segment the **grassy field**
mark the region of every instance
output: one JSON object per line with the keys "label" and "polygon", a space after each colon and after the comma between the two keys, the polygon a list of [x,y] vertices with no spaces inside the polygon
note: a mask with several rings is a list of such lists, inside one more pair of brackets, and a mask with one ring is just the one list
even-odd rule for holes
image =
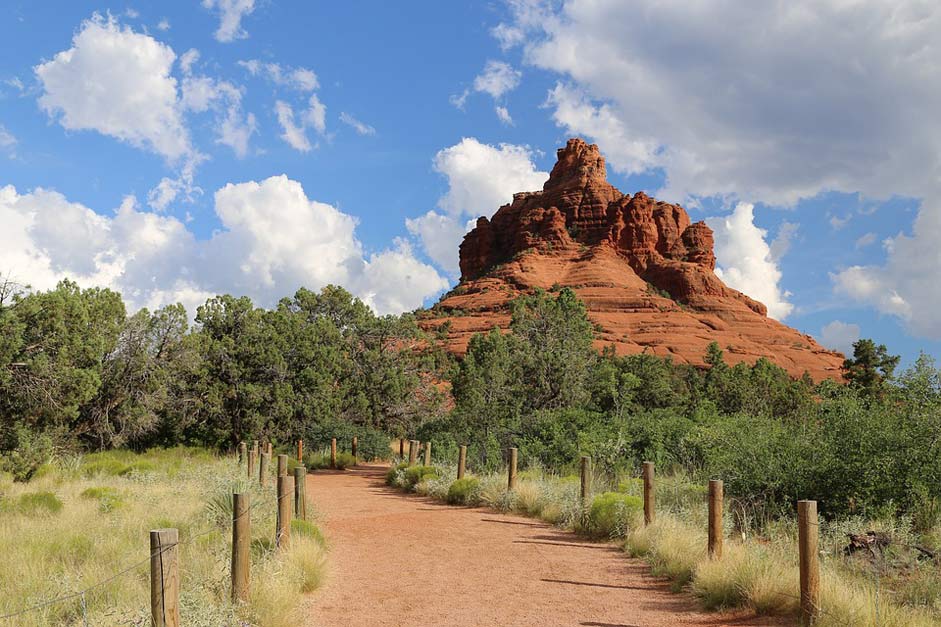
{"label": "grassy field", "polygon": [[[387,480],[389,484],[457,505],[481,505],[534,517],[595,539],[621,541],[627,553],[650,562],[653,572],[671,579],[675,590],[689,589],[707,608],[749,607],[761,615],[797,615],[799,608],[799,578],[796,522],[792,520],[759,520],[748,515],[750,509],[732,499],[727,499],[725,552],[721,560],[710,559],[706,550],[707,521],[706,488],[680,476],[657,478],[657,515],[654,525],[644,527],[640,479],[629,477],[612,480],[594,479],[595,497],[586,507],[579,500],[579,476],[555,476],[537,469],[522,471],[515,491],[506,491],[506,474],[469,475],[457,482],[455,467],[446,465],[408,467],[401,463],[390,470]],[[821,527],[821,626],[918,627],[941,624],[941,562],[924,558],[915,545],[937,549],[941,530],[935,529],[916,534],[911,519],[886,518],[879,520],[850,519],[824,522]],[[848,532],[885,531],[893,541],[883,553],[845,555]]]}
{"label": "grassy field", "polygon": [[[0,622],[25,627],[48,625],[83,625],[83,611],[91,625],[149,625],[149,529],[169,527],[180,529],[181,601],[183,623],[189,626],[250,625],[277,627],[292,625],[304,594],[319,586],[324,568],[322,539],[315,525],[295,521],[290,549],[279,553],[274,549],[275,511],[273,480],[263,492],[254,481],[247,481],[234,459],[218,457],[199,449],[178,448],[137,454],[121,451],[60,459],[43,467],[29,483],[14,483],[9,476],[0,476],[0,550],[5,564],[0,570],[0,615],[12,613],[106,582],[82,594]],[[231,494],[234,490],[252,493],[252,593],[248,603],[230,604]],[[128,569],[126,573],[108,581],[114,574]]]}

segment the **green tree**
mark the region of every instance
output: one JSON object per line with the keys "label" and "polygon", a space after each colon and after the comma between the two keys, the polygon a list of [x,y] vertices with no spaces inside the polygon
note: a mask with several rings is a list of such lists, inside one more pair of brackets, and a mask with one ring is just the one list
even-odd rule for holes
{"label": "green tree", "polygon": [[853,344],[854,353],[852,358],[845,359],[843,366],[843,372],[846,379],[850,384],[860,389],[868,396],[874,396],[881,395],[885,387],[885,383],[893,378],[894,371],[900,360],[899,356],[890,355],[885,345],[876,345],[872,339],[860,339]]}

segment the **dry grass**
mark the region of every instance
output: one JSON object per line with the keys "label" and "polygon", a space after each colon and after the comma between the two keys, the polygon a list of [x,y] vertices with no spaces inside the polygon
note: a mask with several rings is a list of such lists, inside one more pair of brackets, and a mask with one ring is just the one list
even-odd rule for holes
{"label": "dry grass", "polygon": [[[0,616],[86,588],[132,565],[128,573],[85,594],[89,625],[149,625],[149,529],[175,526],[180,531],[181,601],[184,623],[195,627],[233,624],[277,627],[290,625],[290,612],[299,605],[302,593],[317,587],[323,571],[322,549],[314,540],[300,539],[282,556],[269,547],[274,528],[274,494],[262,494],[244,480],[234,461],[191,449],[175,449],[136,456],[125,452],[93,456],[83,462],[65,460],[41,473],[40,477],[25,485],[0,478],[1,503],[17,503],[25,493],[51,492],[64,504],[60,512],[30,511],[0,506],[0,550],[6,558],[0,573]],[[230,516],[226,497],[235,489],[252,492],[253,592],[250,602],[236,608],[229,602]],[[82,604],[80,596],[16,617],[14,624],[25,627],[82,624]]]}
{"label": "dry grass", "polygon": [[[654,525],[643,527],[641,516],[625,516],[613,535],[624,537],[624,549],[631,555],[647,560],[655,574],[670,578],[674,590],[689,589],[708,609],[749,607],[758,615],[796,616],[799,609],[799,583],[795,523],[791,520],[772,521],[735,539],[727,528],[724,555],[719,561],[707,556],[705,489],[682,476],[658,478],[658,512]],[[941,624],[941,611],[937,608],[941,570],[936,566],[915,567],[902,588],[896,578],[893,590],[872,579],[865,569],[842,557],[846,530],[875,528],[889,531],[902,542],[913,542],[905,520],[875,522],[860,520],[850,520],[828,525],[821,537],[822,562],[821,609],[820,626],[924,627]],[[538,470],[521,473],[515,491],[507,491],[504,472],[474,477],[480,483],[473,504],[535,517],[573,531],[590,534],[602,521],[592,521],[592,512],[579,503],[577,482],[570,477],[560,478]],[[417,485],[416,491],[445,501],[454,470],[442,470],[438,479]],[[640,495],[640,485],[637,480],[618,481],[620,493]]]}

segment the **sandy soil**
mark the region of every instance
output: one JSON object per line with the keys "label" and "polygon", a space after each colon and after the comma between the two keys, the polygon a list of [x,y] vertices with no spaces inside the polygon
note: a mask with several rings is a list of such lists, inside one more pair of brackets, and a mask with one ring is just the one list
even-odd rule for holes
{"label": "sandy soil", "polygon": [[689,595],[671,593],[664,580],[652,577],[643,562],[629,559],[615,545],[591,543],[535,520],[478,509],[452,507],[390,489],[383,484],[386,467],[364,466],[343,472],[319,472],[308,477],[308,499],[317,510],[330,547],[328,581],[312,596],[306,625],[337,627],[380,627],[421,624],[431,626],[588,626],[601,627],[710,626],[751,626],[788,624],[763,618],[701,612]]}

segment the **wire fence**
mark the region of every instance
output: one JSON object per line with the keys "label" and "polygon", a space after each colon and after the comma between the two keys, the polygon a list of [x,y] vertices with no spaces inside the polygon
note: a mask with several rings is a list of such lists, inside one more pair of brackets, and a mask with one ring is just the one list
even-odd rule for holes
{"label": "wire fence", "polygon": [[[67,593],[6,614],[0,615],[0,621],[5,621],[58,604],[78,598],[82,614],[83,627],[88,627],[88,611],[86,595],[90,592],[102,587],[126,575],[147,564],[167,551],[176,547],[190,545],[200,538],[219,531],[218,524],[198,533],[192,534],[186,539],[163,546],[149,554],[146,558],[135,562],[102,580],[76,591]],[[249,517],[254,510],[264,507],[268,507],[284,498],[291,498],[292,495],[276,495],[272,498],[269,493],[260,500],[251,504],[245,512],[232,518],[233,525],[244,517]]]}

